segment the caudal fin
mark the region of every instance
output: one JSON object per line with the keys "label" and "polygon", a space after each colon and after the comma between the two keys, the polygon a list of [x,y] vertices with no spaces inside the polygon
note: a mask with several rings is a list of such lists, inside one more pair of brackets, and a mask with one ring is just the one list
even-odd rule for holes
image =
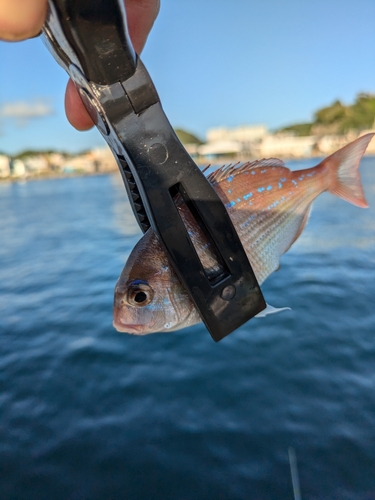
{"label": "caudal fin", "polygon": [[353,204],[362,208],[369,207],[365,199],[358,169],[360,161],[369,143],[375,134],[369,133],[357,139],[328,157],[322,162],[328,169],[331,174],[330,185],[329,183],[328,191]]}

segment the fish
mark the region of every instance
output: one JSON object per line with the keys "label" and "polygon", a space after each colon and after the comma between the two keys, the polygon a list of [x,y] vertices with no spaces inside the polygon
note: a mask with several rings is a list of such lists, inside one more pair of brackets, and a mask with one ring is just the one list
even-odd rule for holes
{"label": "fish", "polygon": [[[326,191],[361,208],[367,207],[358,169],[362,157],[374,134],[370,133],[357,139],[326,158],[315,167],[294,171],[289,170],[281,160],[275,158],[259,160],[238,165],[224,166],[209,174],[207,178],[224,204],[235,227],[260,286],[267,277],[279,268],[281,255],[288,251],[301,234],[307,223],[313,202],[317,196]],[[151,227],[134,247],[116,284],[114,298],[113,326],[119,331],[139,335],[161,332],[173,331],[193,325],[201,321],[201,317],[173,269],[154,231]],[[219,276],[222,271],[221,266],[210,243],[181,198],[177,195],[175,202],[200,259],[209,277]],[[269,305],[262,316],[279,310]]]}

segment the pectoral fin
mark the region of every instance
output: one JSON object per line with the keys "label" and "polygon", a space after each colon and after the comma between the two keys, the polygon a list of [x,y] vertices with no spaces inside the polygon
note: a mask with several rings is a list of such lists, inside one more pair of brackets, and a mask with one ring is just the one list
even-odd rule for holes
{"label": "pectoral fin", "polygon": [[255,316],[255,318],[261,318],[271,314],[279,313],[279,312],[287,310],[291,310],[292,309],[288,307],[280,308],[276,308],[268,304],[267,303],[267,307]]}

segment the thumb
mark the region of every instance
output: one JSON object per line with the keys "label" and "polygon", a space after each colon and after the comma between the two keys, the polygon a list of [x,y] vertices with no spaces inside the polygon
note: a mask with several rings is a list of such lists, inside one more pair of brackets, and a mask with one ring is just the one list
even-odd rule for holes
{"label": "thumb", "polygon": [[45,19],[47,8],[47,0],[0,0],[0,38],[9,41],[14,41],[21,40],[35,36],[40,32]]}

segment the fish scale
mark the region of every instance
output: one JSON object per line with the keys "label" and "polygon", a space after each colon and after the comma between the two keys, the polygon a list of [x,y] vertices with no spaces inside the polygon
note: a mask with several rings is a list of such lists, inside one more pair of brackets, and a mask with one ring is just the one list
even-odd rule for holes
{"label": "fish scale", "polygon": [[266,160],[247,165],[247,170],[238,169],[238,174],[232,171],[230,180],[224,179],[215,183],[216,173],[212,174],[211,180],[221,199],[226,206],[229,214],[234,223],[257,278],[260,284],[274,271],[279,267],[279,256],[287,251],[299,230],[304,219],[314,198],[320,194],[327,187],[325,166],[306,170],[302,175],[300,171],[292,172],[284,166],[269,166],[271,160]]}
{"label": "fish scale", "polygon": [[[362,208],[367,206],[360,181],[358,168],[361,157],[374,134],[367,134],[328,157],[315,167],[298,171],[290,171],[280,159],[268,159],[220,168],[207,177],[218,194],[234,224],[260,285],[273,272],[279,268],[281,255],[285,253],[299,236],[306,225],[314,199],[324,191],[328,191]],[[139,334],[174,330],[200,322],[199,315],[169,262],[167,256],[153,231],[149,229],[134,249],[118,280],[115,291],[114,326],[120,331]],[[212,245],[193,217],[181,197],[177,196],[175,202],[207,275],[211,278],[218,277],[223,269]],[[137,291],[137,283],[141,283],[139,290],[142,300],[133,301]]]}

